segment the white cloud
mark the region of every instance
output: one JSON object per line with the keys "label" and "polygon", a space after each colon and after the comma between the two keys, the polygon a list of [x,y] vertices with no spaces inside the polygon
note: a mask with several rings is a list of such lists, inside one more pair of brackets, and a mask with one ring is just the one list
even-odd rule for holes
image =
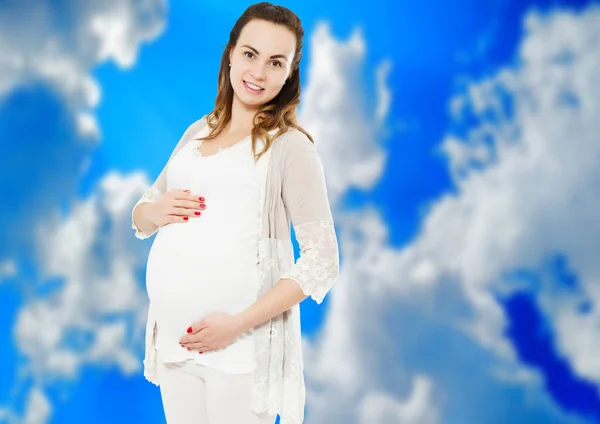
{"label": "white cloud", "polygon": [[[541,419],[530,422],[565,423],[581,422],[574,416],[567,417],[552,402],[545,391],[544,383],[537,373],[527,371],[517,362],[499,359],[465,338],[459,324],[478,317],[469,315],[468,304],[458,286],[453,282],[416,284],[409,278],[410,264],[422,264],[416,250],[398,250],[388,245],[388,229],[376,209],[369,208],[353,211],[337,211],[336,216],[343,259],[340,277],[330,294],[324,325],[314,340],[304,339],[305,365],[308,404],[307,424],[342,423],[378,422],[396,422],[404,424],[415,422],[455,422],[459,416],[467,422],[504,423],[509,415],[517,421],[534,412]],[[379,405],[387,405],[380,415],[369,416],[368,411]],[[505,411],[503,415],[481,412],[498,405]],[[430,270],[424,270],[418,281],[429,278]],[[482,406],[475,415],[472,405],[475,400]],[[513,396],[526,402],[507,402]]]}
{"label": "white cloud", "polygon": [[[379,291],[373,291],[368,282],[376,277],[369,262],[379,259],[388,229],[367,210],[360,213],[360,227],[355,226],[355,216],[340,210],[339,200],[343,194],[353,187],[367,190],[376,183],[383,169],[385,153],[380,144],[385,132],[385,124],[391,101],[391,95],[386,80],[391,68],[391,61],[384,61],[376,71],[375,92],[377,99],[375,111],[371,112],[364,100],[368,95],[363,75],[365,44],[361,33],[356,30],[346,42],[337,41],[332,37],[326,24],[320,24],[315,30],[310,43],[311,53],[308,84],[304,89],[300,122],[312,135],[325,165],[330,201],[337,217],[336,224],[341,229],[340,242],[346,261],[329,304],[327,321],[319,338],[314,345],[306,340],[304,345],[307,382],[308,423],[377,423],[384,422],[423,423],[430,424],[437,423],[437,414],[432,395],[434,383],[425,376],[406,377],[400,385],[411,392],[401,396],[393,391],[380,388],[381,374],[372,374],[364,362],[377,357],[365,351],[365,344],[375,348],[381,346],[387,329],[383,327],[378,331],[377,315],[372,311],[374,297]],[[369,239],[361,239],[360,245],[349,240],[357,234],[344,237],[345,232],[351,233],[351,228],[365,228]],[[395,372],[402,372],[401,364],[391,364]],[[369,330],[370,335],[359,343],[356,337],[364,337]],[[357,304],[357,299],[363,299],[364,303]]]}
{"label": "white cloud", "polygon": [[0,416],[15,424],[46,423],[52,411],[50,402],[42,390],[60,380],[74,380],[84,366],[116,367],[125,374],[140,373],[147,308],[147,296],[139,282],[139,275],[144,269],[148,246],[131,237],[131,207],[150,183],[142,173],[136,173],[126,178],[112,172],[104,177],[90,197],[76,204],[67,216],[52,215],[36,227],[38,238],[35,253],[40,283],[22,305],[18,313],[15,328],[15,342],[27,365],[27,372],[18,378],[30,378],[34,384],[29,392],[22,419],[18,418],[15,411],[6,408],[0,411]]}
{"label": "white cloud", "polygon": [[147,255],[147,245],[134,241],[130,231],[131,207],[149,184],[146,177],[138,173],[125,178],[115,173],[109,173],[103,179],[94,193],[88,199],[77,203],[66,217],[52,216],[38,226],[37,259],[41,284],[35,288],[36,294],[25,301],[18,313],[15,329],[16,344],[27,365],[26,373],[18,378],[30,378],[33,384],[29,392],[22,417],[18,417],[16,411],[5,408],[0,410],[0,419],[5,419],[12,424],[45,424],[52,414],[52,404],[42,390],[60,380],[76,380],[81,369],[87,366],[116,367],[125,375],[140,372],[147,307],[147,296],[139,282],[139,275],[144,268]]}
{"label": "white cloud", "polygon": [[[400,322],[394,322],[389,316],[391,308],[403,308],[394,297],[390,286],[398,283],[396,262],[400,253],[387,246],[387,228],[373,208],[351,212],[336,211],[336,224],[340,230],[338,235],[344,258],[339,278],[329,298],[326,320],[320,333],[315,341],[304,340],[309,420],[310,424],[331,423],[354,423],[358,424],[387,422],[412,423],[438,423],[439,402],[435,395],[435,381],[428,376],[415,373],[394,355],[396,338],[402,338],[403,326]],[[415,289],[411,301],[419,304],[423,298]],[[412,343],[407,336],[405,343]]]}
{"label": "white cloud", "polygon": [[[111,60],[124,69],[134,65],[140,45],[159,36],[165,26],[166,4],[164,0],[117,0],[84,3],[73,1],[61,2],[26,0],[3,4],[0,14],[0,104],[4,102],[9,112],[15,101],[14,93],[22,92],[19,102],[49,105],[55,119],[40,123],[36,108],[23,108],[19,120],[34,123],[46,136],[43,144],[30,143],[44,158],[33,164],[37,174],[25,169],[24,184],[35,175],[38,182],[28,190],[44,214],[19,210],[20,203],[5,214],[11,228],[3,231],[16,237],[3,248],[9,251],[35,252],[22,260],[35,262],[41,256],[41,283],[24,291],[27,295],[18,316],[15,330],[16,344],[30,367],[25,370],[35,383],[27,396],[22,417],[17,417],[15,409],[0,410],[0,418],[16,423],[45,423],[52,411],[48,400],[41,390],[54,379],[71,378],[85,365],[117,366],[126,374],[139,370],[139,349],[143,344],[144,310],[147,305],[139,286],[139,270],[143,269],[144,247],[138,244],[130,246],[129,212],[119,208],[134,200],[148,183],[138,175],[126,183],[117,176],[108,175],[91,199],[76,204],[65,221],[53,213],[59,200],[68,204],[72,198],[75,182],[89,164],[90,141],[101,138],[94,110],[100,101],[101,89],[91,73],[98,64]],[[31,236],[32,223],[41,222],[44,229],[34,241]],[[16,392],[27,376],[20,375],[14,385]],[[14,270],[14,266],[7,262],[0,273]],[[55,159],[61,164],[60,169],[47,167]],[[47,184],[40,187],[40,178]],[[22,129],[18,123],[13,131]],[[16,169],[13,177],[20,179]]]}
{"label": "white cloud", "polygon": [[[435,201],[424,216],[420,234],[401,251],[387,246],[387,229],[375,210],[335,211],[344,261],[339,279],[331,294],[324,326],[314,341],[304,341],[310,423],[357,423],[357,407],[366,422],[433,422],[451,417],[445,410],[457,407],[460,394],[469,392],[497,404],[498,386],[514,387],[527,393],[527,403],[505,406],[519,417],[533,411],[548,422],[578,422],[578,417],[565,415],[551,400],[538,373],[522,366],[515,357],[511,343],[504,338],[505,313],[494,297],[496,292],[514,288],[504,278],[505,273],[521,267],[538,270],[549,254],[564,253],[580,278],[583,289],[577,298],[560,296],[543,284],[539,299],[558,330],[560,349],[567,354],[578,373],[598,381],[600,368],[593,355],[600,350],[598,308],[582,315],[575,307],[580,296],[600,303],[599,266],[596,256],[600,248],[600,198],[595,194],[600,186],[600,153],[598,111],[600,95],[600,8],[594,7],[581,14],[559,11],[543,17],[531,12],[528,17],[518,65],[500,70],[494,77],[468,85],[464,93],[449,102],[459,121],[462,113],[479,118],[479,125],[462,128],[466,132],[448,135],[443,144],[457,189]],[[343,55],[350,49],[341,43],[339,65],[328,63],[339,58],[337,52],[315,49],[309,85],[305,92],[319,93],[319,102],[305,102],[302,116],[311,118],[309,129],[326,127],[329,122],[344,123],[357,135],[353,122],[363,122],[353,109],[332,107],[338,103],[356,104],[339,81],[354,81],[343,74],[343,69],[357,70],[356,60],[349,69]],[[414,373],[403,360],[431,363],[424,355],[441,322],[447,338],[458,338],[457,345],[468,345],[458,334],[465,332],[481,345],[470,347],[476,357],[485,357],[487,349],[492,355],[486,364],[462,364],[461,373],[478,373],[486,389],[477,394],[460,379],[441,382],[435,378],[442,375],[428,367],[433,375]],[[320,135],[325,166],[334,200],[356,182],[344,172],[352,172],[357,162],[342,155],[345,148],[367,159],[381,157],[376,137],[331,136],[344,130],[342,123],[326,137]],[[337,46],[321,28],[314,39],[322,46]],[[325,73],[325,65],[335,70],[336,81],[313,77]],[[376,168],[364,188],[372,187],[381,170]],[[436,349],[456,349],[454,345],[433,343]],[[351,45],[362,51],[362,42],[354,37]],[[486,422],[502,422],[503,417],[487,416]],[[437,395],[455,404],[442,406]],[[382,408],[380,416],[369,414],[377,408]],[[373,126],[364,125],[372,135]]]}
{"label": "white cloud", "polygon": [[10,278],[16,276],[17,272],[17,265],[15,261],[11,259],[5,259],[0,261],[0,283],[1,283],[3,279]]}
{"label": "white cloud", "polygon": [[40,82],[52,87],[58,92],[75,118],[81,139],[99,138],[99,129],[92,112],[100,100],[100,87],[90,74],[95,66],[107,60],[113,60],[119,67],[128,68],[134,65],[140,45],[157,37],[165,27],[166,0],[114,0],[99,2],[61,2],[24,0],[5,4],[0,11],[0,101],[14,90],[27,85]]}
{"label": "white cloud", "polygon": [[417,376],[414,380],[412,391],[409,399],[404,402],[397,401],[386,393],[376,393],[368,394],[361,402],[359,406],[359,424],[365,424],[394,423],[411,424],[436,424],[440,422],[437,410],[430,406],[432,394],[432,384],[430,380],[425,377]]}
{"label": "white cloud", "polygon": [[[402,296],[412,296],[425,290],[434,290],[440,282],[458,282],[470,303],[476,318],[459,323],[485,347],[491,349],[507,361],[515,360],[510,343],[504,337],[505,319],[503,310],[495,299],[495,292],[512,288],[503,278],[504,273],[519,268],[538,270],[549,254],[564,253],[581,281],[582,291],[569,297],[552,290],[548,284],[541,288],[540,300],[550,318],[555,320],[561,350],[567,354],[579,374],[600,381],[600,367],[593,354],[600,349],[600,313],[595,309],[585,315],[576,309],[582,299],[600,302],[600,266],[595,254],[600,250],[600,226],[595,216],[600,216],[600,198],[594,194],[600,185],[600,150],[598,117],[600,92],[600,30],[600,8],[592,7],[585,13],[556,12],[545,17],[530,13],[526,22],[527,31],[521,47],[518,66],[501,70],[490,79],[470,84],[465,93],[450,101],[458,120],[463,113],[479,116],[480,124],[466,129],[467,136],[449,135],[443,143],[457,188],[456,194],[447,194],[432,204],[424,219],[419,236],[402,251],[373,254],[371,266],[378,270],[375,280]],[[365,249],[361,241],[355,249]],[[355,247],[344,246],[344,253]]]}
{"label": "white cloud", "polygon": [[[20,350],[27,358],[33,374],[37,379],[51,381],[57,378],[74,378],[82,366],[93,364],[106,366],[117,365],[126,375],[140,370],[139,349],[142,344],[147,309],[147,297],[138,281],[138,273],[144,266],[142,246],[136,246],[129,236],[130,207],[149,182],[137,174],[127,179],[110,172],[101,182],[97,190],[90,198],[75,205],[71,213],[63,218],[53,217],[39,227],[38,254],[39,272],[42,282],[39,292],[49,292],[42,296],[36,296],[25,302],[18,315],[16,328],[17,344]],[[57,286],[44,287],[53,284]]]}
{"label": "white cloud", "polygon": [[30,424],[43,424],[47,422],[52,410],[51,404],[45,394],[38,388],[34,388],[30,393],[26,406],[27,414],[24,418],[23,423]]}
{"label": "white cloud", "polygon": [[0,408],[0,422],[8,424],[45,424],[52,412],[52,405],[44,392],[39,387],[35,386],[29,391],[25,404],[25,411],[24,415],[20,417],[11,410]]}
{"label": "white cloud", "polygon": [[[28,196],[13,196],[10,188],[5,188],[1,195],[10,196],[12,200],[11,208],[0,209],[0,219],[8,225],[0,226],[0,236],[5,242],[0,245],[0,259],[22,251],[14,260],[27,264],[33,238],[31,222],[43,220],[49,211],[66,206],[77,193],[77,184],[89,168],[90,153],[97,148],[100,132],[95,109],[100,101],[101,90],[93,74],[99,64],[111,60],[124,69],[133,66],[142,43],[155,39],[165,28],[166,0],[111,0],[102,2],[52,1],[23,0],[15,2],[3,2],[0,11],[0,109],[4,125],[0,129],[0,138],[10,146],[8,155],[0,156],[0,165],[6,172],[4,178],[21,181],[21,192],[27,192]],[[44,137],[38,137],[23,137],[33,128]],[[36,208],[32,208],[27,199],[36,198]],[[28,167],[17,165],[26,162]]]}
{"label": "white cloud", "polygon": [[382,63],[382,65],[376,70],[377,84],[377,93],[379,101],[377,105],[375,116],[377,128],[380,128],[384,126],[391,104],[392,95],[388,86],[387,85],[387,79],[392,68],[390,59]]}
{"label": "white cloud", "polygon": [[376,141],[381,138],[383,120],[389,109],[391,95],[384,81],[391,68],[390,61],[383,62],[376,73],[377,85],[375,92],[377,99],[376,109],[373,113],[367,102],[368,94],[364,87],[362,75],[365,52],[364,40],[360,32],[356,30],[346,42],[338,42],[331,37],[327,23],[320,23],[315,29],[310,41],[311,65],[308,71],[308,85],[303,88],[302,107],[299,114],[299,120],[307,131],[313,136],[321,156],[328,164],[326,174],[331,204],[335,204],[343,193],[353,186],[365,190],[370,189],[380,176],[385,160],[385,152]]}
{"label": "white cloud", "polygon": [[579,14],[562,10],[545,16],[532,13],[526,19],[526,33],[520,49],[518,66],[498,71],[495,77],[470,85],[456,114],[475,113],[482,124],[469,128],[465,137],[449,136],[444,142],[458,190],[458,195],[443,199],[433,207],[425,222],[423,234],[410,249],[418,248],[437,264],[438,272],[458,275],[481,318],[473,329],[484,344],[502,348],[492,340],[501,339],[504,322],[502,313],[492,300],[492,292],[508,285],[503,279],[503,273],[518,268],[539,270],[550,255],[564,254],[571,269],[580,280],[581,291],[570,295],[556,291],[547,279],[540,289],[540,301],[556,327],[560,347],[580,375],[600,382],[600,368],[595,353],[600,350],[600,313],[596,307],[588,314],[579,313],[577,306],[584,299],[600,305],[600,262],[596,259],[600,246],[600,197],[596,194],[600,183],[600,124],[597,118],[600,112],[600,7],[594,6]]}

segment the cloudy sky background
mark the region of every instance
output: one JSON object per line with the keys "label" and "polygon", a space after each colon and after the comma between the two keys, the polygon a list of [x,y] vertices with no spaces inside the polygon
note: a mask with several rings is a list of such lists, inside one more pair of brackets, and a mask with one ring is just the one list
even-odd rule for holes
{"label": "cloudy sky background", "polygon": [[[302,74],[301,124],[314,136],[324,164],[341,250],[342,267],[339,281],[321,306],[307,300],[301,305],[308,395],[306,423],[314,424],[563,424],[600,423],[600,135],[600,4],[594,2],[473,0],[406,2],[375,0],[369,3],[283,2],[303,19],[306,35]],[[131,207],[159,172],[183,130],[213,107],[219,59],[232,25],[250,2],[231,1],[227,6],[188,0],[167,3],[161,0],[88,2],[23,0],[0,2],[0,388],[0,423],[16,424],[165,422],[158,389],[143,378],[141,364],[147,303],[143,278],[150,241],[136,240],[130,227]]]}

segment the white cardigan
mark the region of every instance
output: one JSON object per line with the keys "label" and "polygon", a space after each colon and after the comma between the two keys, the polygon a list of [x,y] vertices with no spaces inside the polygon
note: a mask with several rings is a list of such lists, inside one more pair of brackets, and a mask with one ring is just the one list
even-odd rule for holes
{"label": "white cardigan", "polygon": [[[291,129],[276,138],[270,149],[261,157],[257,164],[263,177],[261,191],[262,211],[259,218],[258,266],[260,287],[257,297],[261,297],[283,278],[288,278],[297,282],[305,294],[320,304],[339,275],[339,255],[338,244],[327,194],[325,178],[320,157],[314,144],[299,130]],[[256,368],[253,374],[253,410],[257,413],[279,414],[281,424],[301,424],[304,419],[305,395],[299,305],[295,305],[283,313],[255,327],[254,332]],[[156,324],[152,314],[152,305],[149,305],[144,366],[144,376],[158,386],[155,372],[156,360],[154,345]],[[140,203],[157,201],[166,191],[166,173],[167,163],[154,183],[143,195],[133,209]],[[181,138],[172,153],[171,158],[208,123],[205,115],[190,126]],[[289,222],[293,225],[300,248],[300,256],[295,264]],[[132,224],[136,237],[144,239],[155,233],[141,233],[133,221],[132,210]]]}

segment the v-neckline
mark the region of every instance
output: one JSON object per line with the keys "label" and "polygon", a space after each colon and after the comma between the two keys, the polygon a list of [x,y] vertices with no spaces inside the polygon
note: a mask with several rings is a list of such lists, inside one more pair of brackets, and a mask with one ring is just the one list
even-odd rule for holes
{"label": "v-neckline", "polygon": [[204,140],[198,139],[194,139],[195,143],[194,148],[194,154],[198,157],[203,159],[207,159],[212,158],[224,152],[242,144],[252,137],[249,135],[241,140],[231,145],[224,148],[221,148],[211,155],[207,156],[202,155],[199,149],[202,144]]}

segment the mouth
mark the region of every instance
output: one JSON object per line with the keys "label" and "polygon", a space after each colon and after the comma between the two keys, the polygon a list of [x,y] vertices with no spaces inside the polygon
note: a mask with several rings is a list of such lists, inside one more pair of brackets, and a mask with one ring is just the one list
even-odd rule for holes
{"label": "mouth", "polygon": [[243,79],[243,83],[246,89],[251,92],[254,93],[258,93],[264,91],[264,88],[263,88],[259,86],[248,82],[244,80]]}

